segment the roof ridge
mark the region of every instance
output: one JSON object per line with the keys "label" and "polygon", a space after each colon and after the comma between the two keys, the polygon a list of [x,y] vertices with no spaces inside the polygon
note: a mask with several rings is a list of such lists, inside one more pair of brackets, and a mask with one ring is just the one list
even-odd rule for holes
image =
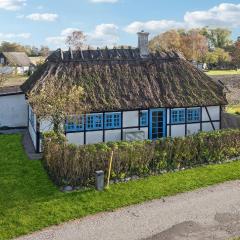
{"label": "roof ridge", "polygon": [[50,55],[46,60],[52,62],[73,62],[106,61],[126,61],[143,60],[145,61],[153,59],[158,60],[167,60],[184,58],[180,52],[174,51],[160,51],[162,52],[157,51],[154,53],[150,53],[148,57],[141,58],[140,52],[138,48],[116,48],[110,49],[106,48],[102,49],[96,48],[98,49],[89,49],[83,50],[85,49],[74,50],[70,49],[65,51],[59,48]]}

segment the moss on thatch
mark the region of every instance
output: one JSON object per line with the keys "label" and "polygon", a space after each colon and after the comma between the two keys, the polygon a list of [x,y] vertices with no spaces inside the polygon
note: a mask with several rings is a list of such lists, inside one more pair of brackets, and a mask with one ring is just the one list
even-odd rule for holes
{"label": "moss on thatch", "polygon": [[[157,107],[181,107],[196,106],[225,105],[227,102],[223,92],[223,87],[215,82],[203,72],[197,69],[185,60],[175,53],[169,54],[164,53],[160,54],[152,55],[149,58],[141,59],[135,50],[128,49],[118,55],[111,56],[111,54],[101,58],[90,54],[91,57],[85,58],[81,55],[72,55],[69,59],[67,52],[53,55],[26,81],[22,87],[25,92],[28,92],[38,88],[43,81],[49,77],[58,77],[82,86],[84,89],[85,95],[83,103],[89,111],[96,111],[126,109],[148,108]],[[133,52],[127,59],[126,51]],[[95,51],[91,50],[92,54]]]}

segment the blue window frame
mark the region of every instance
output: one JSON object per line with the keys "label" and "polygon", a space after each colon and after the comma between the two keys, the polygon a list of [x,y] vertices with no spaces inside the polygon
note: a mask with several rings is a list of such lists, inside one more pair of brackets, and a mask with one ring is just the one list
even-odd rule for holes
{"label": "blue window frame", "polygon": [[175,124],[180,123],[184,123],[185,121],[185,109],[172,109],[171,114],[171,123]]}
{"label": "blue window frame", "polygon": [[148,126],[148,111],[147,110],[145,111],[141,111],[140,114],[140,125],[141,127]]}
{"label": "blue window frame", "polygon": [[151,109],[150,112],[150,118],[149,129],[150,133],[149,135],[151,140],[154,140],[159,139],[163,137],[166,137],[167,132],[166,131],[166,110],[164,109]]}
{"label": "blue window frame", "polygon": [[105,129],[120,128],[121,128],[121,113],[118,113],[114,112],[112,113],[105,113],[105,120],[104,125]]}
{"label": "blue window frame", "polygon": [[72,132],[83,131],[84,129],[84,116],[82,115],[80,116],[69,116],[66,118],[65,129],[66,132]]}
{"label": "blue window frame", "polygon": [[101,113],[97,114],[90,114],[86,115],[86,130],[99,130],[103,128],[103,114]]}
{"label": "blue window frame", "polygon": [[190,108],[188,109],[187,110],[187,122],[200,122],[200,108]]}

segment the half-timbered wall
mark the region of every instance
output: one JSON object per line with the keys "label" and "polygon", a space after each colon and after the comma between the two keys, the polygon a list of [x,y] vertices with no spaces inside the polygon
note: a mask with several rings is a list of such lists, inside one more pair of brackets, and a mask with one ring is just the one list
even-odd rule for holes
{"label": "half-timbered wall", "polygon": [[[104,129],[96,130],[86,130],[86,126],[82,131],[69,131],[65,133],[69,143],[78,145],[91,144],[102,142],[126,140],[126,133],[133,132],[141,132],[141,138],[146,139],[150,139],[150,133],[151,129],[149,117],[151,109],[143,109],[145,110],[124,111],[120,111],[115,113],[121,113],[121,126],[117,129]],[[185,120],[183,123],[173,123],[172,116],[172,111],[173,111],[179,108],[170,108],[164,109],[165,114],[164,115],[165,121],[164,121],[166,136],[177,137],[185,136],[189,135],[194,134],[200,131],[211,131],[216,130],[221,128],[221,106],[209,106],[207,107],[200,107],[200,119],[198,122],[194,122],[190,123]],[[48,121],[42,121],[39,125],[39,131],[42,133],[53,129],[51,125]],[[140,111],[148,111],[148,125],[143,127],[141,126],[140,119]],[[41,140],[39,140],[39,150],[41,150]],[[104,117],[108,112],[99,114],[103,114],[103,120],[104,122]],[[187,108],[183,108],[186,112]]]}

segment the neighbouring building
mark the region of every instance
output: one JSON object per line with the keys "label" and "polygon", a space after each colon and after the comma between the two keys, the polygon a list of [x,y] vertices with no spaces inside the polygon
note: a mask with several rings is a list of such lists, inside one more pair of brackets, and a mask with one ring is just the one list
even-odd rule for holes
{"label": "neighbouring building", "polygon": [[27,127],[28,123],[28,104],[27,104],[24,92],[21,90],[20,86],[9,86],[7,87],[1,87],[0,90],[0,130],[6,128],[23,128]]}
{"label": "neighbouring building", "polygon": [[12,73],[21,74],[23,74],[31,70],[31,66],[33,66],[29,58],[26,54],[25,52],[1,52],[0,55],[0,65],[3,67],[3,73],[5,73],[4,71],[8,71],[7,67],[11,70],[12,68]]}
{"label": "neighbouring building", "polygon": [[[66,76],[69,80],[83,87],[85,94],[83,103],[88,110],[80,116],[76,116],[66,119],[65,128],[65,133],[69,142],[79,145],[111,141],[128,140],[156,139],[169,136],[173,137],[190,135],[202,131],[211,131],[221,128],[221,108],[227,104],[223,86],[215,82],[204,73],[185,60],[178,52],[157,52],[153,54],[148,52],[148,33],[140,32],[138,36],[138,48],[120,49],[107,49],[68,51],[57,50],[49,56],[43,65],[22,85],[22,89],[25,94],[39,88],[46,79],[52,76]],[[39,121],[29,105],[27,117],[29,131],[36,150],[41,152],[41,133],[52,129],[48,121]]]}

